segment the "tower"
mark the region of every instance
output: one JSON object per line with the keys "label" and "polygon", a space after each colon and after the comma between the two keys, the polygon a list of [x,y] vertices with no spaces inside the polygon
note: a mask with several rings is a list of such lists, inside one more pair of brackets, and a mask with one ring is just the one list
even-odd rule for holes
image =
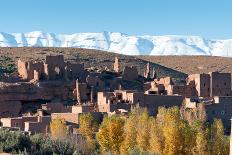
{"label": "tower", "polygon": [[146,78],[150,78],[150,63],[148,62],[146,66],[146,68],[144,72],[144,77]]}
{"label": "tower", "polygon": [[115,62],[114,60],[113,67],[114,71],[118,73],[119,71],[120,73],[120,66],[118,57],[115,57]]}
{"label": "tower", "polygon": [[155,68],[153,68],[152,77],[154,79],[158,78],[157,77],[157,74]]}
{"label": "tower", "polygon": [[76,91],[78,104],[81,104],[81,98],[80,89],[79,80],[77,78],[76,83]]}

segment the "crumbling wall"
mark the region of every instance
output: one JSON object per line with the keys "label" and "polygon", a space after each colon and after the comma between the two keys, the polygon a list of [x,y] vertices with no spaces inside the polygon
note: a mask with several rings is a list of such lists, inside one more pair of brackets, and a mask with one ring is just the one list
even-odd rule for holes
{"label": "crumbling wall", "polygon": [[19,60],[18,61],[18,72],[20,77],[22,77],[22,79],[30,80],[34,79],[34,71],[35,69],[38,73],[39,78],[41,77],[44,71],[44,67],[42,62],[26,62]]}

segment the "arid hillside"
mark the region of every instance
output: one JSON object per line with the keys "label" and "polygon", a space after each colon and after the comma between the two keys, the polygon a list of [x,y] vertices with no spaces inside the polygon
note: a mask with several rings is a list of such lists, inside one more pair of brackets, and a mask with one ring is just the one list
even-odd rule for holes
{"label": "arid hillside", "polygon": [[184,79],[186,76],[186,74],[197,73],[207,73],[212,71],[227,72],[232,72],[232,58],[221,57],[209,56],[134,56],[136,57],[131,56],[121,55],[113,53],[89,49],[73,48],[45,48],[25,47],[23,48],[0,48],[0,72],[10,72],[16,69],[16,65],[15,64],[19,58],[26,60],[34,60],[36,61],[44,59],[46,55],[52,55],[63,54],[66,60],[74,62],[80,62],[84,63],[87,68],[92,67],[104,68],[106,67],[110,69],[112,68],[112,63],[115,56],[119,57],[122,66],[120,67],[122,68],[126,65],[134,65],[138,67],[140,74],[142,74],[147,62],[151,62],[151,65],[156,69],[158,77],[168,76],[172,76],[176,78]]}
{"label": "arid hillside", "polygon": [[[15,71],[18,58],[25,60],[32,60],[36,61],[44,59],[46,55],[52,55],[63,54],[67,61],[76,62],[80,62],[84,63],[86,68],[92,67],[112,69],[112,63],[117,55],[121,63],[121,69],[126,65],[132,65],[137,66],[139,73],[142,75],[148,61],[140,59],[141,58],[131,56],[121,55],[113,53],[88,49],[74,48],[45,48],[25,47],[23,48],[0,48],[0,72],[10,72]],[[157,63],[151,63],[151,66],[155,68],[158,77],[170,76],[174,77],[176,81],[182,81],[186,78],[186,74],[161,65]]]}
{"label": "arid hillside", "polygon": [[229,72],[232,73],[232,58],[225,57],[207,56],[139,56],[138,58],[165,66],[173,69],[187,74],[198,73],[207,73],[213,71],[225,72]]}

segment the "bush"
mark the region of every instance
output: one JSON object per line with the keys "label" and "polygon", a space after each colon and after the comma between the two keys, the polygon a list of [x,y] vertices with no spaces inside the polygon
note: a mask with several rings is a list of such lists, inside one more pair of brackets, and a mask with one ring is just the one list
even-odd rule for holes
{"label": "bush", "polygon": [[32,144],[31,149],[31,153],[35,155],[45,155],[49,154],[48,155],[53,153],[52,147],[53,141],[48,137],[42,136],[44,135],[36,134],[38,135],[34,135],[30,137]]}
{"label": "bush", "polygon": [[30,150],[31,142],[29,136],[23,134],[19,132],[14,132],[7,130],[0,130],[0,145],[1,151],[11,153],[15,153],[22,152],[26,150],[28,151]]}

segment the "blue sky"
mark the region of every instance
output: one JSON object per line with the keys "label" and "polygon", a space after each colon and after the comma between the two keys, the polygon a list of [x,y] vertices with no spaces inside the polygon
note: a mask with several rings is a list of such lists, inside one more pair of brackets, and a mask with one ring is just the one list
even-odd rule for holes
{"label": "blue sky", "polygon": [[0,0],[0,32],[28,32],[38,30],[46,32],[62,33],[89,32],[100,32],[104,31],[121,32],[133,35],[142,35],[146,34],[153,35],[199,35],[208,38],[221,39],[232,38],[232,0]]}

